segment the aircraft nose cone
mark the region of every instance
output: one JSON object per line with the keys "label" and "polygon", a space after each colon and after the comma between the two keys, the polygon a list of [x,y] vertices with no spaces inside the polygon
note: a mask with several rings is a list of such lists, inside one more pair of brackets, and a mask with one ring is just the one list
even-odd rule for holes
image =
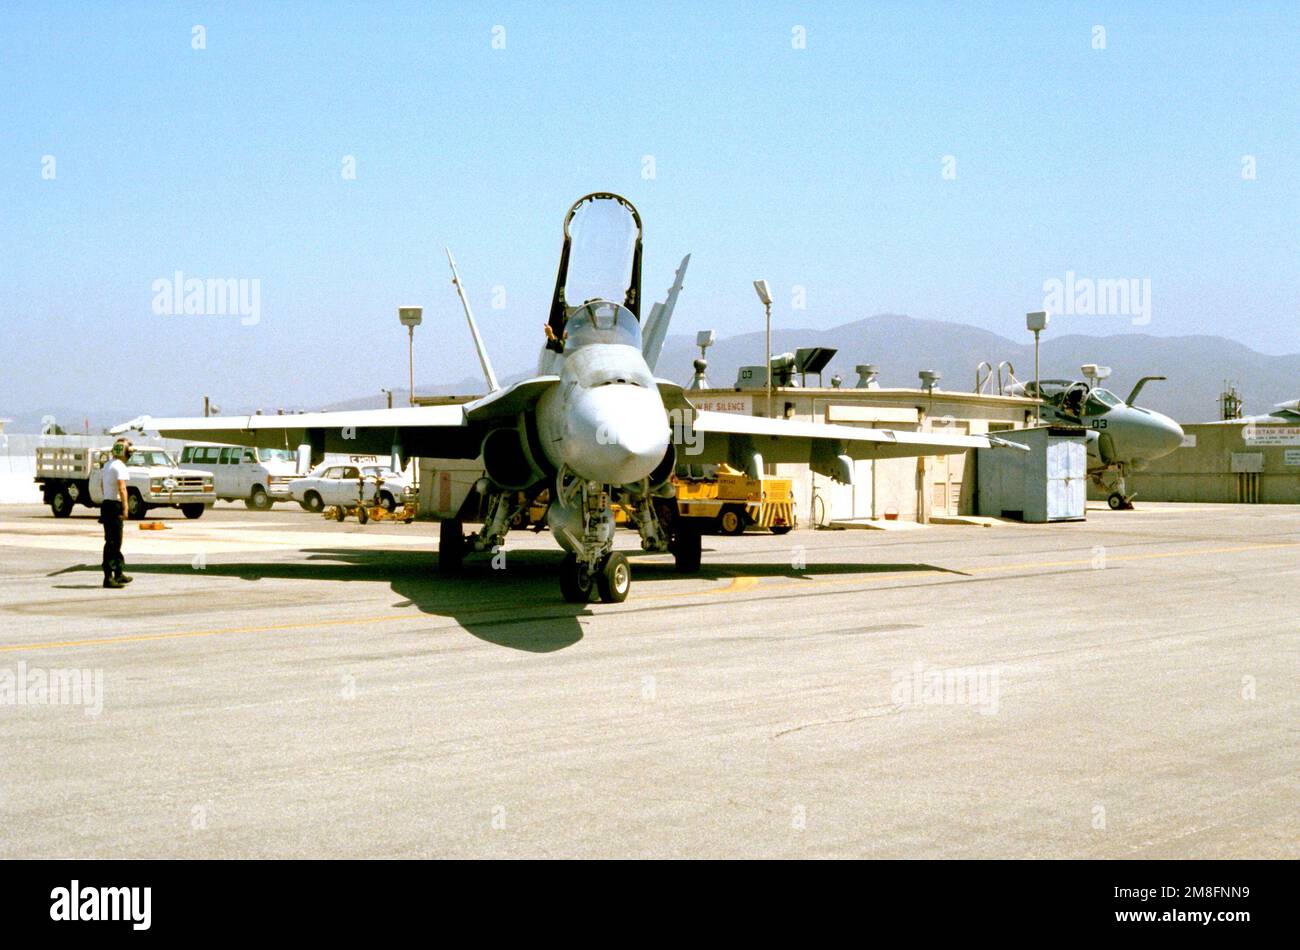
{"label": "aircraft nose cone", "polygon": [[1175,421],[1167,417],[1161,416],[1160,419],[1162,426],[1159,436],[1160,450],[1152,457],[1161,457],[1170,453],[1182,445],[1185,437],[1182,427]]}
{"label": "aircraft nose cone", "polygon": [[1166,456],[1182,445],[1184,434],[1180,425],[1173,420],[1161,414],[1144,410],[1142,416],[1136,420],[1136,424],[1122,430],[1121,450],[1127,446],[1134,463],[1140,467],[1151,461]]}
{"label": "aircraft nose cone", "polygon": [[648,476],[663,458],[667,450],[669,435],[667,419],[659,392],[630,384],[612,384],[579,391],[571,405],[566,444],[566,462],[575,473],[588,480],[615,485],[633,484]]}

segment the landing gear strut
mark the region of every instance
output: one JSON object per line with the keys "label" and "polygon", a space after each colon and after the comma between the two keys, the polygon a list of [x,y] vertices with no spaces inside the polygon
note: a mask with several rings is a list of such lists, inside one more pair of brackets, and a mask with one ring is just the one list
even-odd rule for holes
{"label": "landing gear strut", "polygon": [[[557,476],[555,497],[548,515],[552,530],[569,551],[563,559],[560,575],[561,591],[566,601],[572,603],[587,603],[595,592],[604,603],[620,603],[626,599],[631,587],[631,567],[626,556],[613,550],[615,524],[612,506],[612,489],[608,486],[566,479],[563,471]],[[657,525],[652,513],[639,521],[644,546],[660,544]],[[648,505],[643,502],[640,510],[647,513]]]}

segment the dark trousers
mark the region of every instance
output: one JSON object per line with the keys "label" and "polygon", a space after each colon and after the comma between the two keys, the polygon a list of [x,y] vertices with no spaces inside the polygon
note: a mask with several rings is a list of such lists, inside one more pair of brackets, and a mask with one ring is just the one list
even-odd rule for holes
{"label": "dark trousers", "polygon": [[100,521],[104,528],[103,571],[105,578],[121,576],[124,571],[124,560],[122,552],[123,526],[122,514],[124,508],[119,500],[105,500],[101,505]]}

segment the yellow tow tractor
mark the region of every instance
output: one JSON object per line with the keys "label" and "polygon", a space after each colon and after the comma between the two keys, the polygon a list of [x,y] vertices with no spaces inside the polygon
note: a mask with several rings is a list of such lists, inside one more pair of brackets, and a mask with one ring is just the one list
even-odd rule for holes
{"label": "yellow tow tractor", "polygon": [[[528,529],[539,532],[547,528],[546,518],[551,500],[549,489],[545,488],[533,494],[521,491],[517,493],[517,507],[509,522],[512,530]],[[611,505],[616,526],[635,528],[634,510],[631,506],[621,503]]]}
{"label": "yellow tow tractor", "polygon": [[[350,515],[355,516],[360,524],[364,525],[371,521],[391,521],[408,524],[414,521],[418,512],[418,499],[414,491],[409,488],[403,493],[401,502],[389,510],[381,502],[384,479],[377,475],[362,475],[358,480],[358,497],[356,503],[345,505],[330,505],[321,512],[326,519],[342,522]],[[374,485],[367,499],[367,485]]]}
{"label": "yellow tow tractor", "polygon": [[792,479],[765,475],[760,478],[753,478],[725,464],[715,466],[679,466],[675,479],[677,502],[677,517],[698,520],[722,535],[738,535],[751,525],[769,529],[774,534],[786,534],[796,525]]}

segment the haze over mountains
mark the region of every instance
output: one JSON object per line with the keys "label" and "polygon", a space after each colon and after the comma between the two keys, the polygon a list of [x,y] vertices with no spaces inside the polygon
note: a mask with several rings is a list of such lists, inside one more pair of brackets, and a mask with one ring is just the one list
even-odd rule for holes
{"label": "haze over mountains", "polygon": [[[1114,373],[1105,384],[1123,399],[1142,375],[1167,375],[1168,381],[1148,384],[1138,402],[1186,423],[1217,419],[1217,400],[1226,379],[1238,384],[1247,414],[1268,413],[1276,403],[1300,397],[1300,353],[1272,357],[1220,336],[1157,337],[1133,332],[1104,336],[1061,334],[1056,324],[1042,336],[1041,367],[1043,378],[1081,378],[1080,365],[1089,361],[1112,367]],[[857,378],[854,365],[871,362],[879,367],[881,386],[916,387],[919,369],[940,371],[942,390],[972,391],[978,362],[1010,360],[1020,380],[1033,379],[1033,338],[1018,342],[970,325],[883,314],[825,329],[773,329],[773,353],[792,352],[800,346],[828,346],[840,350],[822,375],[827,386],[836,372],[850,388]],[[708,352],[707,380],[715,387],[733,386],[739,366],[762,363],[764,336],[762,331],[720,339]],[[685,384],[690,381],[697,352],[693,332],[668,335],[656,374]],[[0,415],[13,416],[9,432],[37,432],[43,415],[52,414],[70,431],[81,431],[85,410],[74,407],[55,407],[22,413],[0,410]],[[483,379],[475,373],[453,381],[429,381],[416,387],[420,394],[467,394],[483,392]],[[371,408],[385,405],[383,396],[371,395],[321,406],[285,405],[285,410]],[[139,414],[145,407],[95,411],[90,418],[91,432]],[[497,367],[505,384],[533,373],[531,366]],[[185,415],[201,413],[201,396],[193,404],[170,406],[172,412]],[[224,406],[224,415],[251,411],[249,406]],[[394,393],[395,405],[406,404],[405,391]]]}
{"label": "haze over mountains", "polygon": [[[1226,379],[1236,383],[1243,396],[1247,413],[1267,413],[1279,402],[1300,397],[1300,354],[1270,356],[1218,336],[1159,337],[1133,333],[1099,336],[1076,334],[1053,335],[1051,328],[1042,338],[1040,354],[1042,378],[1081,378],[1080,365],[1093,362],[1113,368],[1106,385],[1124,399],[1143,375],[1166,375],[1169,381],[1148,384],[1138,402],[1185,422],[1216,420],[1218,398]],[[865,362],[878,365],[882,387],[916,387],[919,369],[940,371],[942,390],[973,391],[977,363],[1010,360],[1020,381],[1033,379],[1033,342],[1018,342],[969,325],[887,314],[867,318],[828,329],[773,329],[773,353],[792,352],[801,346],[828,346],[839,350],[822,375],[826,386],[838,372],[848,388],[858,379],[854,367]],[[758,332],[720,339],[708,350],[707,380],[715,387],[732,387],[740,365],[762,364],[765,334]],[[686,384],[690,381],[698,351],[692,334],[669,334],[657,368],[657,375]],[[417,389],[423,393],[482,392],[482,377],[469,376],[448,384]],[[378,402],[372,398],[343,403],[333,408],[373,406]],[[511,382],[530,374],[531,368],[506,375]]]}
{"label": "haze over mountains", "polygon": [[[1236,382],[1249,413],[1267,413],[1277,403],[1300,396],[1300,353],[1271,357],[1231,340],[1215,336],[1158,337],[1135,333],[1100,336],[1061,333],[1055,325],[1043,334],[1040,351],[1042,378],[1081,378],[1080,365],[1091,362],[1111,367],[1114,373],[1104,384],[1123,399],[1143,375],[1166,375],[1169,381],[1150,383],[1137,402],[1185,422],[1208,421],[1218,418],[1217,402],[1225,380]],[[830,346],[839,350],[823,374],[826,386],[837,371],[847,387],[856,382],[855,364],[874,363],[879,369],[881,386],[917,387],[919,369],[941,371],[940,389],[973,391],[978,362],[1010,360],[1020,381],[1034,379],[1033,338],[1026,330],[1025,341],[1017,342],[973,326],[890,314],[875,316],[823,330],[773,330],[773,352],[792,352],[800,346]],[[733,386],[739,365],[762,364],[763,332],[722,339],[709,349],[707,377],[713,386]],[[698,354],[693,335],[669,335],[657,374],[685,383],[692,377],[692,361]]]}

